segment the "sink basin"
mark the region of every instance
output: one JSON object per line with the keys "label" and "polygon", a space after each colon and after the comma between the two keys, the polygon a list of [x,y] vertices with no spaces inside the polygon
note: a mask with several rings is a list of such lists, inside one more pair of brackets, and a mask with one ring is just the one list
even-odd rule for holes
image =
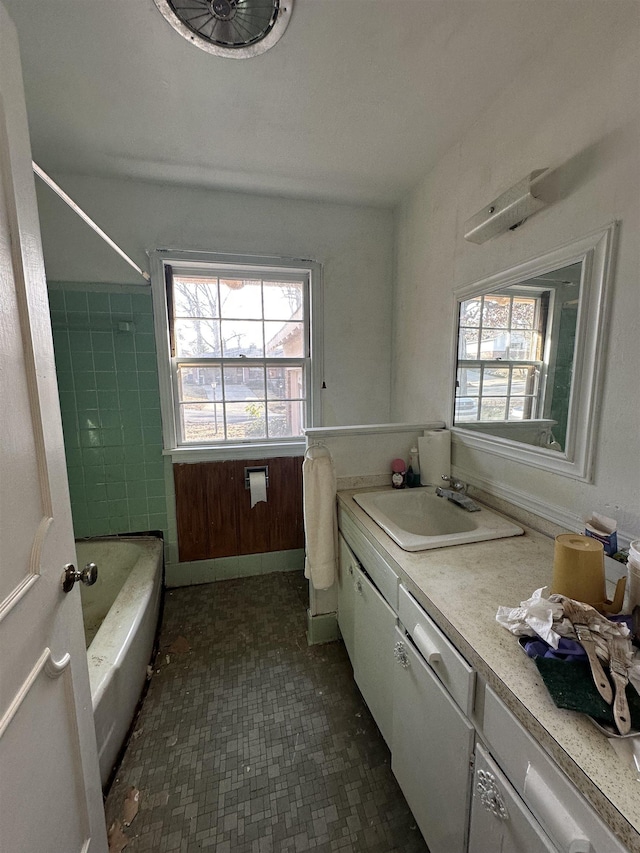
{"label": "sink basin", "polygon": [[524,532],[522,528],[488,509],[481,507],[480,512],[469,512],[445,498],[438,497],[433,490],[426,488],[370,492],[354,495],[354,501],[405,551],[418,551],[520,535]]}

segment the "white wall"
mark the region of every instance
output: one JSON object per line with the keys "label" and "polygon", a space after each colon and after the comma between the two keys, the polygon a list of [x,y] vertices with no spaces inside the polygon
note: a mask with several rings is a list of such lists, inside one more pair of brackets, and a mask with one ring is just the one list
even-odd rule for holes
{"label": "white wall", "polygon": [[[324,425],[388,422],[389,418],[393,253],[393,215],[390,210],[198,190],[169,185],[55,174],[58,184],[144,269],[148,269],[146,251],[158,248],[196,249],[232,253],[286,256],[320,261],[324,271],[324,314],[325,378],[327,389],[323,394]],[[47,280],[144,284],[143,280],[63,204],[52,191],[37,181]]]}
{"label": "white wall", "polygon": [[[639,283],[640,207],[639,50],[638,3],[622,7],[602,3],[598,11],[587,7],[581,24],[541,49],[535,61],[524,66],[515,80],[403,202],[398,218],[391,410],[398,420],[451,419],[454,308],[453,289],[585,235],[619,218],[621,225],[607,345],[605,387],[601,402],[594,482],[588,485],[458,446],[454,450],[454,465],[502,491],[579,516],[592,509],[617,518],[623,531],[640,536],[640,287]],[[556,169],[557,201],[517,229],[479,246],[463,241],[463,222],[532,170],[545,167]]]}

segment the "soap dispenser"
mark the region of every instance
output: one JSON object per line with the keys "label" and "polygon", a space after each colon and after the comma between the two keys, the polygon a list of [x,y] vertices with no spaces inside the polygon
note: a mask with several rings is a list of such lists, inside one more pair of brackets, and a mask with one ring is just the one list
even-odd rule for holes
{"label": "soap dispenser", "polygon": [[406,479],[408,487],[415,487],[420,485],[420,479],[419,456],[417,447],[412,447],[410,450],[409,465],[407,469]]}

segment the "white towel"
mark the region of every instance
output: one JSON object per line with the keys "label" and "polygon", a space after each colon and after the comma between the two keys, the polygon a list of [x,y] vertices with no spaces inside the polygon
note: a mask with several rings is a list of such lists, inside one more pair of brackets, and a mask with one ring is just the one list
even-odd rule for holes
{"label": "white towel", "polygon": [[329,588],[334,582],[336,574],[337,530],[336,501],[336,478],[332,459],[328,449],[311,447],[307,450],[303,464],[303,502],[306,543],[305,576],[311,580],[314,588],[319,590]]}

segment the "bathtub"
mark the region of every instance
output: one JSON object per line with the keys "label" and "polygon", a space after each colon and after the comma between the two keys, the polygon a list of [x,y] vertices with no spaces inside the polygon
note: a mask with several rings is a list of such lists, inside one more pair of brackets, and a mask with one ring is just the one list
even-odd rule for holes
{"label": "bathtub", "polygon": [[145,682],[154,644],[159,615],[162,584],[163,541],[153,537],[121,537],[115,538],[80,540],[75,543],[80,569],[89,561],[98,564],[98,579],[94,586],[81,586],[81,596],[87,646],[88,665],[102,785],[106,785],[132,722]]}

